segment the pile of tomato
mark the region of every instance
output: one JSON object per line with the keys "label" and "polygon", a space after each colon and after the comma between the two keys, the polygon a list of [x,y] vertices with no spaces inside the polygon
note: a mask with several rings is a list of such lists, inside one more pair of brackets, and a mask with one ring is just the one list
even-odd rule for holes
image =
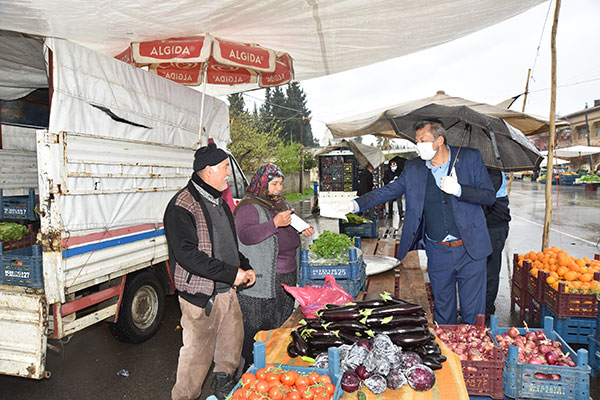
{"label": "pile of tomato", "polygon": [[306,375],[300,374],[296,371],[292,370],[285,370],[272,364],[270,364],[262,368],[257,370],[255,374],[247,372],[242,375],[241,382],[241,387],[232,394],[231,400],[331,400],[335,391],[335,386],[328,375],[321,375],[316,372],[312,372]]}

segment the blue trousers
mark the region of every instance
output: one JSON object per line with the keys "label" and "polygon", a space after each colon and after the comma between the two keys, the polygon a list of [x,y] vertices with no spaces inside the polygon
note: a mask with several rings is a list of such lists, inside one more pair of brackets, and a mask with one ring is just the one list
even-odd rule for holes
{"label": "blue trousers", "polygon": [[434,299],[434,319],[439,324],[457,324],[457,303],[456,288],[458,284],[462,322],[468,324],[475,324],[477,314],[485,314],[486,298],[486,257],[476,261],[470,257],[463,246],[451,247],[426,239],[426,252],[428,259],[428,272]]}

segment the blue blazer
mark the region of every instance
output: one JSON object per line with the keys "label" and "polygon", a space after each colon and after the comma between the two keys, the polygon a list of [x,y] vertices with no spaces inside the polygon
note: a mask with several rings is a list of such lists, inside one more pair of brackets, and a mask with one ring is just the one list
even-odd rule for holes
{"label": "blue blazer", "polygon": [[[492,252],[491,244],[488,233],[482,205],[492,205],[495,201],[495,192],[479,150],[463,147],[460,151],[455,167],[456,172],[461,189],[461,197],[448,196],[453,208],[455,221],[466,250],[470,257],[476,260],[486,257]],[[416,158],[406,162],[405,167],[401,175],[393,182],[356,199],[362,211],[395,199],[404,193],[406,197],[406,208],[401,238],[398,250],[397,258],[402,260],[409,251],[424,248],[425,233],[424,214],[424,208],[427,174],[431,172],[422,159]],[[451,147],[451,154],[450,167],[458,151],[457,147]]]}

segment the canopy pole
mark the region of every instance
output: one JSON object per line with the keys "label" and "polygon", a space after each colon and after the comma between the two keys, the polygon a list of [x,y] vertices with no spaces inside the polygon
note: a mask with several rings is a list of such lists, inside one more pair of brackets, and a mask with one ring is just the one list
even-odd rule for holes
{"label": "canopy pole", "polygon": [[[527,99],[529,82],[530,80],[531,68],[528,69],[528,70],[525,89],[524,94],[522,109],[523,114],[524,113]],[[514,172],[511,172],[508,184],[507,191],[507,197],[509,197],[510,196],[511,188],[514,176]]]}
{"label": "canopy pole", "polygon": [[200,119],[197,147],[199,148],[202,147],[202,141],[203,119],[205,101],[205,98],[207,78],[207,63],[205,62],[202,67],[202,79],[203,85],[201,102]]}
{"label": "canopy pole", "polygon": [[551,38],[551,88],[550,109],[549,128],[548,149],[547,174],[545,190],[545,198],[546,204],[544,224],[542,240],[542,250],[549,247],[549,241],[552,212],[552,200],[551,195],[553,176],[553,157],[555,134],[556,91],[556,68],[557,64],[556,47],[556,37],[561,0],[556,0],[555,10]]}

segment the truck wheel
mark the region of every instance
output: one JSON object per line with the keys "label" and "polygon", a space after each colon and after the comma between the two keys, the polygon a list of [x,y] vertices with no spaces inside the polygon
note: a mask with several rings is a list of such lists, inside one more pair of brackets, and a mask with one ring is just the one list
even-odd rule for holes
{"label": "truck wheel", "polygon": [[131,343],[141,343],[149,339],[158,331],[164,315],[165,309],[165,298],[164,291],[161,284],[155,275],[149,271],[144,271],[134,275],[127,281],[124,292],[123,298],[121,303],[118,321],[110,324],[110,329],[115,338],[121,341]]}

